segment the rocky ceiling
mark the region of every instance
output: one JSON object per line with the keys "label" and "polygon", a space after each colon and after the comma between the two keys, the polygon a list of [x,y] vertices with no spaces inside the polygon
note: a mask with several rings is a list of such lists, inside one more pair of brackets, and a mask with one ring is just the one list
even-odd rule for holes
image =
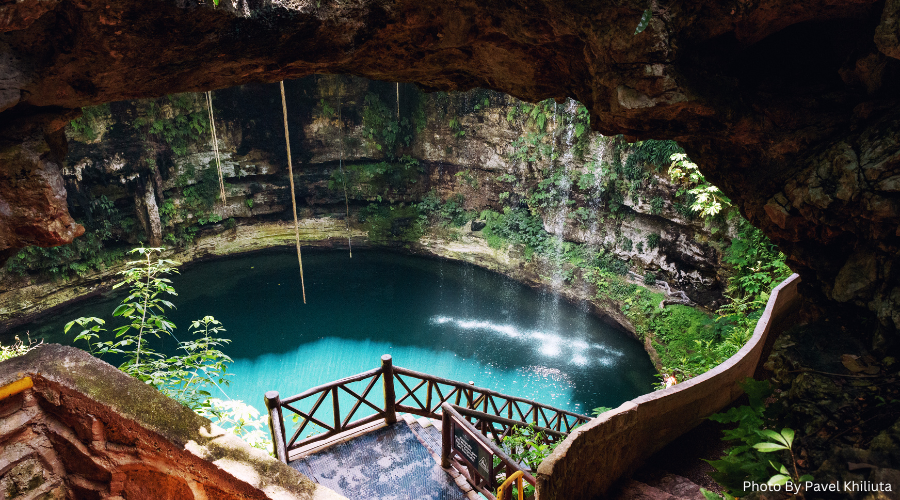
{"label": "rocky ceiling", "polygon": [[[527,100],[573,97],[592,110],[592,127],[606,134],[624,134],[630,138],[671,138],[680,142],[709,178],[781,247],[806,284],[806,293],[830,303],[865,309],[881,323],[882,340],[894,338],[900,319],[900,0],[707,0],[685,1],[649,0],[513,0],[497,2],[466,0],[219,0],[218,5],[190,0],[0,0],[0,250],[7,256],[24,245],[65,245],[84,230],[69,217],[59,167],[67,149],[62,127],[86,105],[257,82],[296,78],[313,73],[350,73],[383,80],[415,82],[427,89],[493,88]],[[634,32],[648,3],[653,15],[645,32]]]}

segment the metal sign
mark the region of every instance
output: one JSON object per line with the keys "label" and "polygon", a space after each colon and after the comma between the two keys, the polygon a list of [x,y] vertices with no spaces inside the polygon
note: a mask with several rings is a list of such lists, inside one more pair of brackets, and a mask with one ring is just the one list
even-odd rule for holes
{"label": "metal sign", "polygon": [[481,441],[472,436],[463,428],[454,422],[453,429],[453,438],[452,443],[453,449],[459,453],[462,457],[468,461],[471,466],[475,467],[480,475],[491,484],[491,471],[493,463],[493,453],[482,444]]}

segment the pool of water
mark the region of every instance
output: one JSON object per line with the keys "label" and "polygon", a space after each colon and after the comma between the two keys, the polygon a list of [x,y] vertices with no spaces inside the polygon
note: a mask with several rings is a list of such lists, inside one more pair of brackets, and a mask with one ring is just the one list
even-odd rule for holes
{"label": "pool of water", "polygon": [[[471,265],[380,251],[357,251],[350,260],[346,252],[308,251],[304,252],[307,304],[303,305],[296,256],[293,252],[265,252],[195,264],[172,279],[179,296],[171,299],[178,308],[167,315],[178,327],[174,334],[185,341],[191,321],[210,314],[223,323],[232,342],[223,350],[234,359],[232,382],[223,391],[264,411],[263,393],[275,389],[285,398],[309,388],[380,366],[380,355],[390,354],[397,366],[465,382],[585,414],[599,406],[614,406],[651,390],[655,371],[640,344],[587,312],[551,293],[539,292],[503,276]],[[24,326],[2,336],[4,342],[25,331],[48,342],[72,343],[71,336],[62,335],[62,324],[81,315],[104,317],[110,326],[116,326],[110,315],[121,295],[109,295],[54,313],[52,319]],[[381,388],[379,383],[370,399],[379,401]],[[341,405],[345,409],[354,401],[348,397]],[[330,423],[327,411],[320,417]],[[361,410],[355,418],[370,414]]]}

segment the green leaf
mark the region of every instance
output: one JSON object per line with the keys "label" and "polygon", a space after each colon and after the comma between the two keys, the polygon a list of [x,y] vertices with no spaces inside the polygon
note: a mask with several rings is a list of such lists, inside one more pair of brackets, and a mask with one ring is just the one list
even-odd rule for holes
{"label": "green leaf", "polygon": [[701,493],[704,497],[707,500],[719,500],[723,499],[719,495],[704,488],[701,488]]}
{"label": "green leaf", "polygon": [[786,428],[781,431],[781,435],[783,436],[786,443],[789,447],[791,446],[794,439],[795,434],[793,430],[789,428]]}
{"label": "green leaf", "polygon": [[788,449],[786,446],[774,443],[764,442],[766,443],[760,443],[753,445],[754,448],[761,452],[765,453]]}
{"label": "green leaf", "polygon": [[771,477],[767,482],[768,485],[783,485],[792,479],[788,476],[779,474]]}
{"label": "green leaf", "polygon": [[782,444],[787,447],[789,444],[782,435],[774,431],[770,430],[763,430],[759,432],[764,436],[777,442]]}

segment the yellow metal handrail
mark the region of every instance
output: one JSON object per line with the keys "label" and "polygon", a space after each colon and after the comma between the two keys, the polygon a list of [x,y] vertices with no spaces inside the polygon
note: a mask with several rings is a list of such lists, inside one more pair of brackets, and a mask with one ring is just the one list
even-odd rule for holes
{"label": "yellow metal handrail", "polygon": [[518,491],[518,500],[524,500],[523,475],[523,471],[516,471],[508,478],[504,482],[498,489],[497,500],[505,500],[507,489],[508,487],[511,493],[512,484],[515,483]]}
{"label": "yellow metal handrail", "polygon": [[24,378],[2,387],[0,387],[0,400],[19,393],[33,387],[33,380],[29,377],[24,377]]}

